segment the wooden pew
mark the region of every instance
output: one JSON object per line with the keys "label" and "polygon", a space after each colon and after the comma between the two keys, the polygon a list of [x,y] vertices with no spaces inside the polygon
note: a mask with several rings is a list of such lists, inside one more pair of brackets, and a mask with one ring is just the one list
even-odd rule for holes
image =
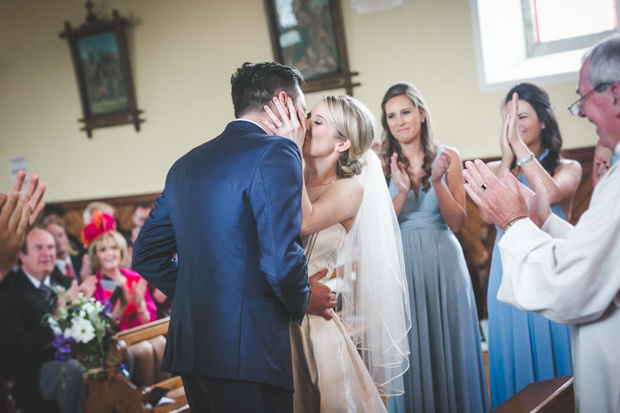
{"label": "wooden pew", "polygon": [[[108,356],[106,360],[106,378],[102,380],[96,380],[85,378],[85,383],[88,389],[84,413],[106,413],[113,412],[132,413],[136,412],[171,413],[190,412],[182,382],[180,377],[172,377],[167,373],[162,373],[160,369],[168,328],[169,318],[166,318],[124,331],[115,335],[112,342],[108,348]],[[162,387],[170,391],[164,396],[170,398],[175,402],[159,406],[152,406],[149,401],[155,387]],[[134,356],[133,379],[136,384],[129,380],[121,371],[121,365],[127,361],[129,349]]]}
{"label": "wooden pew", "polygon": [[55,401],[35,400],[24,400],[20,403],[14,398],[12,393],[15,383],[11,380],[6,380],[0,377],[1,386],[0,393],[0,413],[59,413],[59,411]]}
{"label": "wooden pew", "polygon": [[529,385],[495,409],[492,413],[558,413],[575,412],[575,407],[573,381],[573,376],[565,376],[558,378],[536,382]]}

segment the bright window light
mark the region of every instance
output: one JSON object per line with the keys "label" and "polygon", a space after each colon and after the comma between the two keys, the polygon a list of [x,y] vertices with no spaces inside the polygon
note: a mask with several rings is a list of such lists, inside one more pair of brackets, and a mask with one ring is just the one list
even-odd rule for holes
{"label": "bright window light", "polygon": [[617,29],[617,23],[616,4],[615,0],[533,0],[538,41],[542,43],[599,33]]}

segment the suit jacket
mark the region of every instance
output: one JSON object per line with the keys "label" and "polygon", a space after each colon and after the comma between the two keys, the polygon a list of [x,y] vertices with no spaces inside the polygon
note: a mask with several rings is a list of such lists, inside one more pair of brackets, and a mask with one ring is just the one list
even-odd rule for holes
{"label": "suit jacket", "polygon": [[[12,379],[16,382],[14,394],[18,399],[24,399],[32,397],[39,398],[38,379],[41,365],[46,361],[53,360],[55,350],[51,345],[54,335],[49,326],[42,324],[44,315],[53,312],[56,308],[51,308],[39,294],[37,290],[22,270],[11,273],[5,278],[0,286],[0,346],[0,358],[2,369],[2,377],[6,379]],[[51,282],[69,288],[72,279],[67,277],[51,274]]]}
{"label": "suit jacket", "polygon": [[[281,137],[268,135],[257,125],[244,121],[233,121],[219,137],[194,149],[177,161],[168,173],[165,189],[157,201],[134,246],[133,268],[157,288],[174,301],[162,370],[189,373],[215,378],[241,380],[268,384],[293,390],[289,326],[290,318],[300,323],[305,313],[309,295],[306,261],[301,244],[301,160],[299,150],[293,142]],[[178,261],[172,257],[178,252]]]}

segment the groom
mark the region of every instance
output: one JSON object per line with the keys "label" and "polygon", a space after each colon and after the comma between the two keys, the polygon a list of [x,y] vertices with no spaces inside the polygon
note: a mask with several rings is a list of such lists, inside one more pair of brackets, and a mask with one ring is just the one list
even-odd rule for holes
{"label": "groom", "polygon": [[[162,370],[181,374],[191,410],[197,412],[293,412],[293,384],[288,321],[301,322],[306,312],[331,318],[326,310],[337,305],[328,288],[317,281],[325,275],[325,270],[308,279],[306,261],[300,241],[302,172],[300,153],[294,141],[303,140],[305,135],[305,99],[300,87],[304,79],[297,69],[275,63],[244,64],[231,78],[233,103],[236,120],[230,123],[220,136],[192,150],[176,162],[168,173],[165,188],[144,225],[134,246],[133,268],[157,288],[174,300]],[[277,136],[263,126],[264,108],[268,104],[278,114],[273,103],[277,99],[289,111],[298,113],[284,126],[280,121]]]}

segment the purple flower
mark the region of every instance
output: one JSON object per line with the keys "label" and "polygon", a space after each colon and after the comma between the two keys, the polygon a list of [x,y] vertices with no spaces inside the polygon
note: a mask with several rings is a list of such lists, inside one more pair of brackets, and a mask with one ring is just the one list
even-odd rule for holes
{"label": "purple flower", "polygon": [[70,356],[72,352],[71,345],[77,344],[77,341],[71,337],[66,338],[60,335],[54,339],[52,343],[53,347],[57,349],[54,356],[57,360],[61,362],[65,362]]}
{"label": "purple flower", "polygon": [[54,348],[58,348],[62,346],[62,344],[65,340],[65,338],[61,335],[57,335],[59,336],[56,336],[52,343],[52,344]]}
{"label": "purple flower", "polygon": [[68,356],[68,355],[61,352],[59,351],[61,350],[57,350],[54,355],[55,359],[62,363],[66,362],[69,357]]}

